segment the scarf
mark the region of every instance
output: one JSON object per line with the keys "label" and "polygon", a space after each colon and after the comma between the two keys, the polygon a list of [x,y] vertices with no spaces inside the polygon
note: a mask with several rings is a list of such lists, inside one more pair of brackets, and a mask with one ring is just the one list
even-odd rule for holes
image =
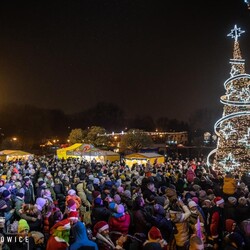
{"label": "scarf", "polygon": [[103,241],[107,244],[113,248],[111,249],[115,249],[116,247],[112,241],[109,237],[110,236],[106,236],[106,237],[99,233],[97,233],[96,238],[102,241]]}

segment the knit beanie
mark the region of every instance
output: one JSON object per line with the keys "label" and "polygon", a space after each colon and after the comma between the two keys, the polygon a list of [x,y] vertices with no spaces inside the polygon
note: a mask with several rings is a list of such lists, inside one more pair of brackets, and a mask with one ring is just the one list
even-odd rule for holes
{"label": "knit beanie", "polygon": [[191,200],[188,204],[188,206],[191,210],[192,207],[197,207],[197,203],[195,201]]}
{"label": "knit beanie", "polygon": [[94,190],[92,193],[93,199],[95,199],[102,194],[98,191]]}
{"label": "knit beanie", "polygon": [[71,189],[67,192],[69,193],[67,194],[72,196],[76,194],[76,191],[73,189]]}
{"label": "knit beanie", "polygon": [[94,178],[93,183],[93,184],[98,185],[100,184],[100,182],[99,178]]}
{"label": "knit beanie", "polygon": [[120,203],[121,199],[121,197],[117,194],[115,195],[114,196],[114,200],[116,203]]}
{"label": "knit beanie", "polygon": [[195,184],[193,186],[193,190],[197,192],[201,190],[201,187],[199,185]]}
{"label": "knit beanie", "polygon": [[154,207],[154,211],[156,214],[165,215],[165,211],[163,206],[159,204],[155,204]]}
{"label": "knit beanie", "polygon": [[152,226],[148,233],[148,236],[149,240],[153,240],[162,239],[162,235],[160,231],[157,227],[153,226],[153,228]]}
{"label": "knit beanie", "polygon": [[199,202],[199,201],[197,197],[192,197],[192,201],[194,201],[197,205]]}
{"label": "knit beanie", "polygon": [[41,186],[46,186],[46,183],[42,180],[38,182],[38,185]]}
{"label": "knit beanie", "polygon": [[100,198],[98,197],[94,199],[94,204],[97,205],[102,205],[103,204],[103,200]]}
{"label": "knit beanie", "polygon": [[4,198],[8,198],[6,197],[10,196],[10,192],[8,190],[4,190],[2,194],[3,199]]}
{"label": "knit beanie", "polygon": [[130,199],[131,197],[131,191],[129,190],[125,190],[123,194],[125,197]]}
{"label": "knit beanie", "polygon": [[20,219],[18,223],[18,233],[20,233],[25,230],[29,230],[30,228],[26,220],[22,219]]}
{"label": "knit beanie", "polygon": [[240,197],[238,200],[238,202],[241,206],[245,206],[247,203],[247,199],[244,197]]}
{"label": "knit beanie", "polygon": [[117,189],[117,193],[120,194],[124,192],[124,188],[121,186],[120,185]]}
{"label": "knit beanie", "polygon": [[36,199],[36,205],[39,211],[43,211],[42,210],[45,205],[47,200],[43,198],[39,197]]}
{"label": "knit beanie", "polygon": [[109,205],[109,209],[113,212],[114,212],[117,205],[115,202],[110,202]]}
{"label": "knit beanie", "polygon": [[231,196],[229,197],[228,198],[228,202],[231,204],[235,205],[237,203],[237,199],[235,197]]}
{"label": "knit beanie", "polygon": [[200,190],[199,193],[199,199],[201,200],[205,200],[207,198],[207,194],[206,191],[202,190]]}
{"label": "knit beanie", "polygon": [[115,208],[116,212],[120,214],[124,213],[124,209],[125,210],[123,205],[121,204],[117,205]]}

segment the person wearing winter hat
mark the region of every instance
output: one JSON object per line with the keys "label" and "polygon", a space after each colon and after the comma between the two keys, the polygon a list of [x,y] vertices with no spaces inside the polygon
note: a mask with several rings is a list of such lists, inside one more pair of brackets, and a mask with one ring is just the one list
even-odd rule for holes
{"label": "person wearing winter hat", "polygon": [[173,225],[171,221],[171,220],[168,219],[166,215],[166,212],[163,206],[159,204],[156,204],[153,206],[154,210],[154,216],[149,220],[152,220],[152,226],[157,226],[159,229],[162,235],[163,239],[167,241],[169,243],[171,243],[173,239],[172,239],[174,228],[173,230]]}
{"label": "person wearing winter hat", "polygon": [[147,250],[154,249],[154,250],[167,249],[167,243],[162,237],[162,235],[160,231],[156,226],[152,226],[148,233],[148,238],[143,245],[143,250]]}
{"label": "person wearing winter hat", "polygon": [[121,203],[121,199],[120,195],[116,194],[114,196],[114,201],[116,204],[120,204]]}
{"label": "person wearing winter hat", "polygon": [[20,213],[21,208],[22,209],[24,202],[24,197],[23,193],[18,193],[16,194],[15,205],[15,215],[18,220],[21,216]]}
{"label": "person wearing winter hat", "polygon": [[41,179],[38,183],[38,187],[36,189],[36,195],[37,199],[38,197],[42,197],[45,189],[46,189],[46,183],[42,180]]}
{"label": "person wearing winter hat", "polygon": [[236,218],[238,223],[239,223],[245,220],[249,219],[250,209],[250,207],[248,203],[246,198],[244,197],[240,197],[238,200],[238,206],[236,208],[236,216],[237,214]]}
{"label": "person wearing winter hat", "polygon": [[94,190],[93,192],[92,190],[92,194],[93,200],[97,198],[97,197],[101,198],[101,193],[98,191]]}
{"label": "person wearing winter hat", "polygon": [[96,186],[100,185],[100,179],[98,178],[94,178],[93,183],[94,186]]}
{"label": "person wearing winter hat", "polygon": [[9,249],[14,249],[23,250],[32,249],[36,249],[35,242],[33,237],[29,235],[29,232],[30,228],[26,220],[22,219],[18,221],[18,229],[17,227],[18,232],[16,236],[13,235],[11,241],[7,243]]}
{"label": "person wearing winter hat", "polygon": [[[130,225],[131,218],[129,213],[125,212],[124,206],[121,204],[118,205],[115,205],[114,210],[115,212],[112,213],[108,221],[110,231],[115,231],[119,232],[123,235],[129,234],[128,233]],[[118,236],[117,234],[113,234],[111,238],[115,243],[118,238]]]}
{"label": "person wearing winter hat", "polygon": [[189,225],[188,218],[190,217],[191,213],[187,206],[184,203],[181,198],[176,201],[174,205],[171,205],[172,209],[168,212],[170,212],[170,218],[175,225],[176,229],[174,236],[176,242],[176,246],[181,249],[182,248],[183,248],[185,244],[189,237]]}
{"label": "person wearing winter hat", "polygon": [[123,192],[123,196],[127,198],[131,199],[131,191],[130,190],[126,190]]}
{"label": "person wearing winter hat", "polygon": [[206,199],[207,199],[207,194],[205,190],[200,190],[199,192],[199,196],[198,196],[200,201],[202,202],[203,201]]}
{"label": "person wearing winter hat", "polygon": [[67,206],[68,212],[73,211],[77,211],[77,207],[76,203],[74,199],[69,199],[67,202]]}
{"label": "person wearing winter hat", "polygon": [[35,204],[38,210],[41,211],[42,211],[47,202],[47,200],[43,198],[39,197],[36,199],[36,203]]}
{"label": "person wearing winter hat", "polygon": [[189,224],[193,234],[195,231],[195,226],[197,223],[199,217],[199,221],[204,224],[205,223],[205,219],[202,215],[198,209],[198,204],[196,204],[192,199],[190,202],[189,200],[188,206],[190,210],[191,214],[188,220],[189,220]]}
{"label": "person wearing winter hat", "polygon": [[224,212],[224,217],[225,221],[227,219],[233,219],[235,220],[237,216],[236,214],[237,200],[235,197],[231,196],[225,201]]}
{"label": "person wearing winter hat", "polygon": [[107,222],[105,221],[100,221],[96,223],[93,230],[93,235],[95,236],[97,245],[99,250],[114,249],[122,249],[122,247],[124,243],[127,239],[127,237],[122,235],[119,238],[115,243],[111,240],[109,233],[109,226]]}
{"label": "person wearing winter hat", "polygon": [[245,245],[245,241],[243,237],[241,232],[240,231],[237,226],[236,221],[235,221],[231,219],[227,219],[225,222],[225,230],[226,228],[225,236],[223,240],[225,244],[225,249],[232,249],[227,247],[232,246],[236,246],[237,249],[242,249]]}
{"label": "person wearing winter hat", "polygon": [[76,208],[77,210],[79,209],[81,204],[81,200],[79,196],[76,195],[76,191],[72,189],[71,188],[68,192],[68,195],[66,197],[66,206],[68,205],[68,201],[71,199],[72,199],[74,200],[76,204]]}
{"label": "person wearing winter hat", "polygon": [[93,226],[99,221],[104,221],[108,222],[109,218],[111,214],[111,212],[108,208],[103,205],[103,200],[101,198],[97,197],[94,201],[94,203],[91,214],[91,221]]}
{"label": "person wearing winter hat", "polygon": [[224,199],[221,197],[217,196],[214,200],[214,205],[211,209],[211,211],[209,217],[209,224],[208,222],[209,228],[209,237],[210,235],[214,242],[215,249],[221,249],[221,243],[218,239],[222,239],[222,235],[224,226],[223,216],[224,210]]}
{"label": "person wearing winter hat", "polygon": [[69,218],[63,220],[58,222],[51,228],[50,233],[51,235],[48,240],[46,250],[53,250],[57,249],[64,250],[68,249],[69,243],[70,231],[71,227],[71,223]]}
{"label": "person wearing winter hat", "polygon": [[71,223],[76,223],[79,219],[79,213],[76,211],[70,211],[67,218],[70,219]]}
{"label": "person wearing winter hat", "polygon": [[121,186],[120,185],[117,189],[117,194],[121,195],[124,191],[124,188]]}
{"label": "person wearing winter hat", "polygon": [[11,194],[8,190],[4,190],[2,194],[2,198],[5,202],[7,206],[5,209],[4,214],[4,215],[6,222],[12,219],[13,215],[14,215],[15,209],[11,207],[14,205],[12,205]]}
{"label": "person wearing winter hat", "polygon": [[22,219],[20,219],[18,223],[18,233],[20,234],[24,232],[28,233],[30,229],[30,228],[26,220]]}
{"label": "person wearing winter hat", "polygon": [[24,183],[21,189],[20,188],[20,192],[24,194],[24,200],[25,204],[34,204],[35,198],[34,192],[34,188],[30,179],[27,175],[25,178],[24,176]]}

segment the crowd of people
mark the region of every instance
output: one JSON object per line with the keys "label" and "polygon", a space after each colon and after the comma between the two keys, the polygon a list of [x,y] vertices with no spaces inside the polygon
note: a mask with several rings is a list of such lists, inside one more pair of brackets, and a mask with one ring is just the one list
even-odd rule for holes
{"label": "crowd of people", "polygon": [[27,161],[21,160],[0,163],[0,249],[26,249],[45,250],[116,249],[140,249],[144,250],[155,249],[183,250],[206,249],[248,249],[250,245],[250,174],[238,170],[226,172],[209,167],[201,160],[194,159],[180,160],[169,159],[163,164],[134,164],[131,169],[122,161],[101,163],[94,160],[74,159],[60,160],[56,158],[36,157]]}

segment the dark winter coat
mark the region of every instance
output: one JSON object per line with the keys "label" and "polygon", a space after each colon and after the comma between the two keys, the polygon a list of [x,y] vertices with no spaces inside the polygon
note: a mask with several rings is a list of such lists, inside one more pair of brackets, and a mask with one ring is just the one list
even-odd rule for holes
{"label": "dark winter coat", "polygon": [[111,211],[106,208],[107,207],[101,206],[94,206],[93,210],[92,208],[91,218],[92,226],[94,226],[97,222],[102,221],[106,221],[107,223],[111,214]]}

